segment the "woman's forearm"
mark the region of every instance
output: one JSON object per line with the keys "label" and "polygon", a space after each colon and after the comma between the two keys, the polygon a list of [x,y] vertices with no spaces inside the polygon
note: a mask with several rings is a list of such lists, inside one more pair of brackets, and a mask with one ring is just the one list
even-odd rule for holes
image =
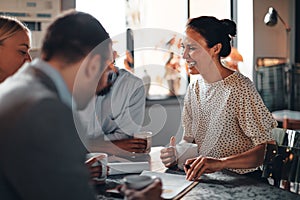
{"label": "woman's forearm", "polygon": [[252,168],[260,166],[263,162],[264,158],[266,143],[258,145],[257,146],[243,153],[227,157],[221,159],[223,164],[223,168],[228,168],[235,169],[240,168],[238,169],[245,168]]}

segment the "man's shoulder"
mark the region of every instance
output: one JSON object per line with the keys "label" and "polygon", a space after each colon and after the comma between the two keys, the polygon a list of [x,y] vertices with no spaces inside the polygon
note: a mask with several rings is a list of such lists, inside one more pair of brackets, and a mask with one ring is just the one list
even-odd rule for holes
{"label": "man's shoulder", "polygon": [[124,81],[131,82],[142,82],[142,79],[138,77],[134,74],[130,72],[125,69],[120,69],[119,71],[119,75],[121,79],[124,79]]}
{"label": "man's shoulder", "polygon": [[43,99],[57,99],[57,95],[52,91],[48,89],[39,81],[33,76],[28,76],[24,73],[24,77],[19,76],[8,78],[10,79],[6,81],[0,85],[0,97],[1,101],[0,108],[0,113],[8,112],[8,110],[22,105],[24,108],[34,104],[39,101]]}
{"label": "man's shoulder", "polygon": [[[0,97],[1,101],[0,108],[0,125],[4,133],[8,133],[31,132],[38,129],[39,131],[44,132],[46,127],[48,129],[57,126],[57,122],[61,121],[65,121],[69,118],[72,118],[72,113],[70,109],[65,105],[50,91],[45,88],[42,88],[42,84],[40,85],[36,83],[34,85],[28,82],[24,85],[15,85],[5,92],[0,91]],[[50,126],[51,123],[56,126]]]}
{"label": "man's shoulder", "polygon": [[119,90],[126,90],[130,89],[130,91],[141,90],[145,89],[144,88],[144,85],[142,79],[141,79],[135,75],[128,71],[124,69],[120,69],[119,71],[119,75],[116,82],[115,83],[113,89],[114,87],[114,90],[118,89]]}

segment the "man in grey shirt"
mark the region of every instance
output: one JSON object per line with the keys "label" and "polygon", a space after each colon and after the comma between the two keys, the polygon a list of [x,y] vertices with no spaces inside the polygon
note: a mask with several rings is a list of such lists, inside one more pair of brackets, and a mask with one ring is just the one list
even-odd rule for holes
{"label": "man in grey shirt", "polygon": [[124,69],[119,69],[112,64],[111,67],[110,77],[104,89],[97,93],[84,111],[80,112],[81,118],[86,128],[86,131],[90,139],[89,148],[92,151],[111,153],[115,155],[124,154],[126,155],[132,152],[141,153],[145,150],[146,146],[145,140],[133,138],[134,134],[139,132],[143,123],[145,108],[145,99],[146,99],[143,81],[130,72]]}

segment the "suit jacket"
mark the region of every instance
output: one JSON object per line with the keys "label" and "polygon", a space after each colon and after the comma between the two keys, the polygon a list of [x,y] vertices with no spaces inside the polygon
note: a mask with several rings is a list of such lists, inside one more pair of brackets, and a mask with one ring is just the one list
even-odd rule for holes
{"label": "suit jacket", "polygon": [[89,174],[85,165],[84,165],[86,150],[79,137],[76,130],[71,109],[60,100],[55,86],[50,78],[39,70],[31,67],[22,67],[23,69],[0,85],[0,195],[0,199],[7,200],[27,199],[30,200],[54,200],[61,199],[66,200],[85,199],[95,199],[95,195],[89,183]]}

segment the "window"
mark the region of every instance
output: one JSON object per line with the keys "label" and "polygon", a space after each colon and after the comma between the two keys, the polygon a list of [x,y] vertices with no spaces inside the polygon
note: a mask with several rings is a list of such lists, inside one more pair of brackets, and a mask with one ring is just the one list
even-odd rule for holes
{"label": "window", "polygon": [[[188,84],[187,72],[184,60],[180,57],[180,51],[178,47],[184,33],[185,25],[188,18],[188,10],[191,17],[203,15],[214,15],[219,18],[230,18],[230,0],[213,0],[208,2],[203,0],[150,0],[112,0],[108,1],[104,0],[89,0],[89,4],[84,0],[76,0],[76,9],[82,11],[87,12],[95,16],[103,25],[110,34],[113,41],[113,48],[117,51],[119,56],[116,60],[116,63],[119,68],[125,68],[124,61],[130,54],[126,53],[128,46],[126,40],[126,31],[129,27],[133,31],[134,61],[134,67],[132,72],[139,77],[147,81],[151,80],[148,97],[163,98],[173,95],[184,95]],[[167,64],[169,60],[172,64]]]}

